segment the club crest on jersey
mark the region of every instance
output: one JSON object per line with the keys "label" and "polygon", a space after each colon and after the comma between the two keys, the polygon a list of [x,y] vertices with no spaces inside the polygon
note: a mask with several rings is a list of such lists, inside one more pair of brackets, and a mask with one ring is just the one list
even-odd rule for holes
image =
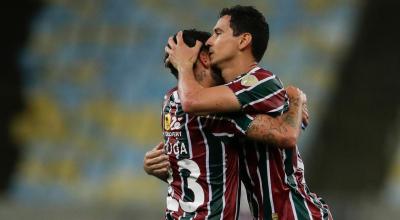
{"label": "club crest on jersey", "polygon": [[171,116],[171,114],[170,113],[166,113],[164,117],[164,131],[180,130],[183,124],[182,120],[184,118],[182,117]]}
{"label": "club crest on jersey", "polygon": [[279,220],[278,214],[276,213],[272,213],[272,220]]}
{"label": "club crest on jersey", "polygon": [[169,129],[170,131],[171,125],[171,116],[169,113],[165,115],[164,118],[164,129],[168,131]]}
{"label": "club crest on jersey", "polygon": [[258,82],[258,80],[256,76],[250,74],[245,76],[241,79],[241,85],[248,87],[256,85]]}

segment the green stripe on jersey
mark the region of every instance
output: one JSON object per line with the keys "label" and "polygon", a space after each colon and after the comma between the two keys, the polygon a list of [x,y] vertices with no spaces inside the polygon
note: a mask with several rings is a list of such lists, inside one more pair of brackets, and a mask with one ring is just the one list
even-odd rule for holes
{"label": "green stripe on jersey", "polygon": [[232,119],[237,125],[242,130],[246,133],[251,124],[254,119],[248,115],[241,112],[237,112],[239,113],[233,113],[228,115],[228,117]]}
{"label": "green stripe on jersey", "polygon": [[291,149],[286,149],[284,150],[286,157],[284,162],[285,168],[285,172],[287,179],[287,181],[292,188],[296,188],[297,186],[297,184],[293,176],[292,176],[294,172],[292,164],[293,150]]}
{"label": "green stripe on jersey", "polygon": [[[239,164],[240,168],[240,177],[245,187],[248,202],[252,216],[259,216],[259,212],[258,203],[254,197],[255,193],[254,191],[254,187],[251,182],[251,178],[247,172],[246,163],[246,150],[247,149],[244,148],[240,149],[240,154],[239,158],[240,160]],[[245,144],[249,144],[250,142],[248,139]],[[243,144],[241,145],[246,145],[244,144]]]}
{"label": "green stripe on jersey", "polygon": [[269,80],[259,84],[250,90],[246,90],[240,93],[237,97],[242,106],[247,105],[252,102],[263,98],[267,96],[272,94],[281,89],[283,89],[283,85],[280,82],[280,81],[275,78],[270,80]]}
{"label": "green stripe on jersey", "polygon": [[322,219],[324,220],[328,220],[329,214],[328,215],[328,211],[324,206],[323,207],[324,203],[323,201],[319,201],[315,196],[315,194],[312,194],[307,186],[306,187],[306,193],[312,200],[313,204],[319,208],[321,211],[322,209],[322,216],[323,214]]}
{"label": "green stripe on jersey", "polygon": [[293,164],[292,166],[293,150],[291,149],[286,149],[285,151],[286,157],[284,162],[285,166],[285,171],[287,178],[287,182],[288,182],[291,189],[290,193],[292,194],[293,204],[294,202],[294,207],[298,220],[310,220],[307,208],[304,203],[304,198],[296,191],[297,185],[297,183],[293,175],[294,175]]}
{"label": "green stripe on jersey", "polygon": [[224,180],[224,169],[223,164],[224,160],[223,147],[221,141],[213,135],[205,131],[205,136],[207,140],[208,146],[208,155],[209,161],[208,165],[211,190],[212,194],[210,200],[211,200],[210,205],[210,214],[209,219],[220,219],[222,212],[223,207],[224,191],[223,191],[225,183]]}
{"label": "green stripe on jersey", "polygon": [[300,220],[310,220],[309,214],[306,205],[305,207],[304,199],[298,192],[292,189],[291,190],[292,196],[296,213],[297,215],[297,219]]}
{"label": "green stripe on jersey", "polygon": [[[183,121],[184,120],[185,122],[186,120],[185,126],[182,126],[181,130],[180,128],[181,133],[181,137],[180,140],[186,149],[187,150],[187,154],[179,154],[178,160],[185,159],[189,159],[191,154],[191,150],[189,143],[190,134],[187,134],[186,129],[188,125],[187,116],[187,115],[183,110],[182,105],[179,103],[177,103],[177,108],[175,116],[184,117]],[[174,101],[175,103],[175,100]]]}

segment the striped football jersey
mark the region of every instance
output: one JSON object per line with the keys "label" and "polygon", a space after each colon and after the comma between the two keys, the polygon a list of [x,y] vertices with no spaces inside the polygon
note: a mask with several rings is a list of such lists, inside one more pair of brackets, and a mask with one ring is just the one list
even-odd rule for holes
{"label": "striped football jersey", "polygon": [[191,219],[195,220],[206,219],[237,219],[239,206],[240,186],[239,169],[239,154],[238,149],[234,144],[234,138],[244,135],[253,118],[247,115],[227,117],[217,116],[196,116],[183,112],[177,90],[175,87],[165,95],[162,113],[162,123],[165,152],[169,155],[170,167],[168,181],[168,191],[166,213],[166,219]]}
{"label": "striped football jersey", "polygon": [[[318,197],[308,189],[304,177],[304,166],[297,147],[293,149],[285,149],[250,140],[242,139],[243,145],[240,152],[240,168],[241,178],[246,188],[247,197],[253,217],[254,219],[265,220],[307,220],[311,219],[318,220],[332,219],[328,207],[321,198]],[[259,67],[255,67],[249,72],[238,77],[233,81],[226,84],[234,93],[241,105],[244,112],[251,114],[268,114],[274,116],[280,115],[288,109],[288,98],[281,82],[278,77],[270,72]]]}

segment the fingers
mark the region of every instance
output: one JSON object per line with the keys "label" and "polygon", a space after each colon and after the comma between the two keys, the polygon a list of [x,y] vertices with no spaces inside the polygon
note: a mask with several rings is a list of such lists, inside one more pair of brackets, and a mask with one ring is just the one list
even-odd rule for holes
{"label": "fingers", "polygon": [[165,59],[164,66],[167,67],[168,67],[170,63],[169,58],[169,57]]}
{"label": "fingers", "polygon": [[157,170],[165,168],[169,168],[170,164],[168,161],[164,161],[164,162],[154,164],[150,166],[148,166],[148,169],[151,170]]}
{"label": "fingers", "polygon": [[164,149],[163,146],[164,148],[164,143],[162,142],[160,142],[154,149],[159,150]]}
{"label": "fingers", "polygon": [[168,168],[160,168],[162,169],[153,170],[153,173],[151,173],[157,176],[160,175],[168,175]]}
{"label": "fingers", "polygon": [[146,157],[145,160],[145,165],[150,166],[164,161],[168,161],[168,155],[165,155],[163,150],[157,150],[153,152],[152,152],[150,157]]}
{"label": "fingers", "polygon": [[[172,49],[167,46],[165,48],[165,52],[169,54],[167,55],[170,55],[172,51]],[[169,59],[168,57],[167,59]]]}
{"label": "fingers", "polygon": [[290,97],[295,97],[300,95],[301,91],[297,88],[293,86],[287,86],[289,87],[285,87],[287,88],[285,89],[290,99]]}
{"label": "fingers", "polygon": [[202,42],[201,42],[197,40],[196,39],[196,43],[194,47],[196,50],[196,51],[200,51],[201,45],[202,47]]}
{"label": "fingers", "polygon": [[183,32],[181,31],[179,31],[176,36],[178,46],[179,44],[180,46],[183,42]]}
{"label": "fingers", "polygon": [[307,96],[304,92],[300,90],[301,92],[301,96],[304,104],[308,103],[307,102]]}
{"label": "fingers", "polygon": [[170,49],[174,49],[175,48],[177,44],[174,42],[173,37],[169,37],[168,40],[168,44],[167,48],[169,46]]}
{"label": "fingers", "polygon": [[156,150],[158,149],[152,149],[152,150],[147,152],[145,155],[145,159],[151,159],[156,157],[160,157],[159,156],[164,154],[164,150],[163,149],[159,150],[161,149]]}
{"label": "fingers", "polygon": [[309,115],[308,111],[307,106],[306,104],[303,105],[302,114],[302,123],[306,126],[308,126],[309,122]]}
{"label": "fingers", "polygon": [[153,173],[157,170],[168,169],[170,165],[168,155],[164,155],[164,149],[156,149],[161,147],[159,145],[163,146],[162,141],[160,144],[155,147],[156,148],[146,153],[144,160],[144,164],[143,167],[147,174],[155,174]]}

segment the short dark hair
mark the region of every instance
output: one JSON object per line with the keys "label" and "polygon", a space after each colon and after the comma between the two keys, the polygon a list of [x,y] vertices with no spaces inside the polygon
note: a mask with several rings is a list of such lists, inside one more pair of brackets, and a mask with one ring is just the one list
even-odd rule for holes
{"label": "short dark hair", "polygon": [[267,48],[269,37],[269,27],[267,23],[263,14],[253,7],[251,6],[245,6],[237,5],[230,8],[223,8],[220,13],[220,18],[226,15],[230,16],[230,27],[232,28],[234,37],[244,33],[250,33],[252,36],[252,43],[251,45],[252,53],[257,62],[261,60]]}
{"label": "short dark hair", "polygon": [[[199,31],[195,29],[189,29],[187,30],[183,30],[183,35],[182,35],[184,43],[190,47],[194,47],[196,43],[196,40],[200,41],[202,44],[200,51],[207,51],[208,53],[208,46],[205,44],[208,39],[211,35],[209,32]],[[170,69],[170,71],[177,79],[178,77],[178,72],[176,68],[170,63],[165,63],[165,62],[168,57],[168,53],[165,53],[164,60],[165,66]],[[174,41],[177,42],[176,37],[176,33],[173,38]]]}

